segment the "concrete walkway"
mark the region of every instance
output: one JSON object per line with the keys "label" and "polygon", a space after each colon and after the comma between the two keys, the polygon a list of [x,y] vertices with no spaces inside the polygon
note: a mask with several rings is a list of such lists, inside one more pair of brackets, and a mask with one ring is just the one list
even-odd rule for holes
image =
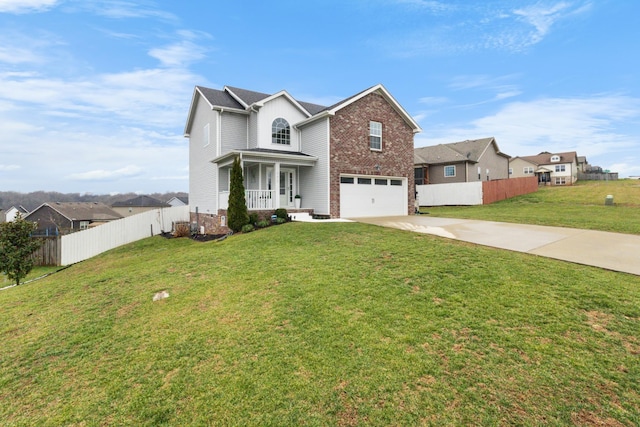
{"label": "concrete walkway", "polygon": [[362,218],[354,219],[359,222],[440,236],[487,246],[532,254],[636,275],[640,275],[640,236],[598,231],[567,228],[460,219],[431,217],[427,215]]}

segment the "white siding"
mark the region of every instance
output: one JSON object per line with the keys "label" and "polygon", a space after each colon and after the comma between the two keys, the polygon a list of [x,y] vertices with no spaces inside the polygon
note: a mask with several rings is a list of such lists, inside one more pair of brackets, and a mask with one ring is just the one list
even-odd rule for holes
{"label": "white siding", "polygon": [[258,141],[257,143],[259,129],[258,131],[258,122],[257,113],[252,111],[250,114],[248,121],[249,121],[248,129],[248,143],[247,148],[251,149],[258,148]]}
{"label": "white siding", "polygon": [[300,133],[303,153],[319,158],[314,167],[303,167],[299,168],[300,173],[299,178],[300,183],[299,192],[302,198],[302,208],[312,208],[316,214],[326,215],[330,214],[329,184],[329,118],[319,120],[309,125],[304,127]]}
{"label": "white siding", "polygon": [[306,116],[292,104],[288,100],[286,97],[282,96],[272,100],[264,105],[260,110],[258,126],[259,135],[257,139],[259,148],[274,149],[288,151],[300,151],[300,147],[297,133],[293,127],[291,129],[291,145],[272,144],[272,138],[271,131],[273,121],[277,118],[284,118],[292,127],[296,123],[306,119]]}
{"label": "white siding", "polygon": [[222,147],[221,154],[225,154],[234,149],[247,149],[247,116],[233,113],[223,113],[221,116],[221,138],[222,140],[221,145]]}
{"label": "white siding", "polygon": [[[194,211],[197,206],[200,212],[211,213],[217,213],[217,183],[216,179],[217,175],[216,166],[209,161],[217,156],[219,140],[218,135],[218,111],[212,111],[209,105],[203,99],[199,98],[190,131],[189,144],[189,189],[190,205]],[[205,139],[204,130],[207,123],[209,127],[209,144],[204,146]]]}

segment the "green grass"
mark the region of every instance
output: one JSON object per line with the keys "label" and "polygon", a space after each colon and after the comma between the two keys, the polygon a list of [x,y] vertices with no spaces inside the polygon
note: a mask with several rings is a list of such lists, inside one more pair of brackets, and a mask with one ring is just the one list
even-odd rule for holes
{"label": "green grass", "polygon": [[[21,283],[27,282],[57,271],[61,269],[61,267],[49,266],[35,266],[32,270],[25,278],[21,279]],[[16,284],[14,280],[9,280],[7,276],[4,273],[0,273],[0,288]]]}
{"label": "green grass", "polygon": [[[4,426],[115,425],[155,426],[160,425],[350,426],[355,425],[639,425],[640,417],[640,277],[417,234],[356,223],[287,224],[204,244],[184,239],[151,238],[109,252],[38,281],[0,293],[0,424]],[[154,292],[168,290],[170,298],[152,303]]]}
{"label": "green grass", "polygon": [[[563,187],[542,187],[537,192],[505,200],[488,205],[452,207],[424,207],[420,210],[433,216],[462,218],[578,228],[617,232],[631,234],[640,234],[640,180],[619,180],[617,181],[579,181],[576,185]],[[604,206],[606,195],[613,195],[615,206]]]}

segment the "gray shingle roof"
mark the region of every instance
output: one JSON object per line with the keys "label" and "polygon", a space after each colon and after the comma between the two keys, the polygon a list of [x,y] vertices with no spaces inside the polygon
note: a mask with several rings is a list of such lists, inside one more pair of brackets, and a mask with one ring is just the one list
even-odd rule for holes
{"label": "gray shingle roof", "polygon": [[[520,158],[535,164],[538,165],[544,165],[562,163],[571,163],[575,161],[577,157],[577,153],[575,152],[552,153],[544,152],[537,155],[531,156],[520,156]],[[560,156],[560,162],[551,162],[551,157],[555,155]]]}
{"label": "gray shingle roof", "polygon": [[[207,100],[208,100],[211,105],[230,108],[245,109],[238,101],[225,90],[217,90],[208,88],[201,86],[196,86]],[[251,105],[271,96],[271,94],[264,93],[228,86],[225,87],[242,100],[246,105]],[[328,107],[303,101],[295,100],[312,115],[314,115],[326,109]]]}
{"label": "gray shingle roof", "polygon": [[244,109],[244,107],[239,103],[230,95],[227,92],[208,88],[200,86],[197,86],[198,89],[211,105],[216,106],[239,109]]}
{"label": "gray shingle roof", "polygon": [[[97,202],[53,202],[44,204],[41,206],[48,206],[57,211],[70,220],[95,220],[103,221],[121,219],[122,216],[103,203]],[[31,214],[35,214],[34,210]]]}
{"label": "gray shingle roof", "polygon": [[436,164],[460,162],[467,161],[477,163],[489,145],[496,140],[492,137],[473,140],[469,140],[432,146],[415,148],[414,153],[414,164]]}

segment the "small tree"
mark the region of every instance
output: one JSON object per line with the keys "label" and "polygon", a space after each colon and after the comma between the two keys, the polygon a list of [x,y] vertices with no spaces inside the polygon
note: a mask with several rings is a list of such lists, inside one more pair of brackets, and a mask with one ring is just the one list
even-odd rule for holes
{"label": "small tree", "polygon": [[242,169],[240,164],[240,160],[236,157],[232,167],[230,181],[230,188],[228,204],[228,227],[235,232],[241,231],[241,230],[244,225],[249,223],[249,217],[246,205],[245,192],[243,181]]}
{"label": "small tree", "polygon": [[31,256],[34,251],[38,249],[39,243],[31,237],[31,233],[37,228],[36,224],[25,220],[18,214],[13,222],[0,223],[0,271],[5,272],[10,280],[15,280],[16,285],[20,285],[20,280],[25,277],[33,268],[34,262]]}

